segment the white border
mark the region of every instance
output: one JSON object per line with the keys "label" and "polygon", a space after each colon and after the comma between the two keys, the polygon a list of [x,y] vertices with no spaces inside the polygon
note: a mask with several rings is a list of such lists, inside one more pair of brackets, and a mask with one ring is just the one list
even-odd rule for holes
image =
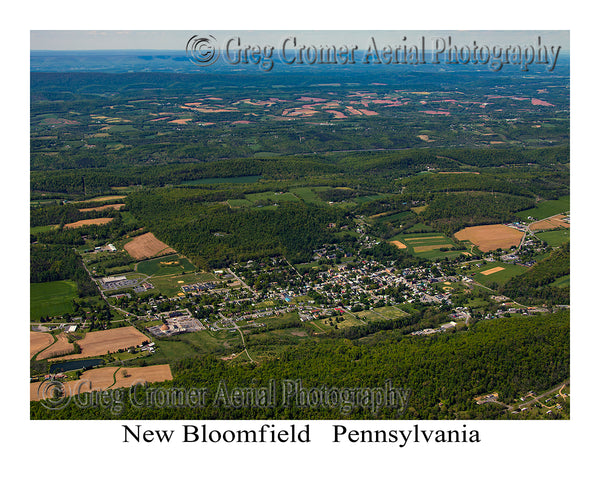
{"label": "white border", "polygon": [[[323,438],[304,448],[221,445],[214,447],[195,444],[129,445],[121,444],[122,421],[88,422],[30,422],[27,395],[21,388],[27,376],[28,341],[20,334],[5,359],[3,401],[6,471],[12,466],[32,474],[80,475],[93,478],[136,475],[173,476],[178,474],[224,478],[300,478],[308,475],[352,478],[413,475],[425,478],[523,478],[551,474],[562,477],[589,466],[594,472],[596,415],[598,399],[594,295],[598,283],[587,272],[595,269],[595,242],[592,229],[583,222],[597,217],[593,209],[598,178],[596,151],[597,127],[596,26],[591,23],[593,15],[557,1],[530,4],[520,1],[507,1],[487,6],[481,2],[407,3],[326,4],[315,1],[285,4],[277,1],[267,7],[258,2],[238,3],[157,2],[129,3],[111,0],[89,3],[60,0],[20,4],[17,15],[5,12],[10,28],[2,32],[7,57],[3,70],[5,79],[3,128],[5,144],[3,186],[5,211],[10,225],[11,239],[4,239],[4,252],[11,252],[5,272],[20,272],[3,279],[4,303],[9,304],[5,317],[5,336],[22,329],[28,279],[23,259],[28,257],[28,192],[29,94],[28,87],[29,29],[184,29],[189,31],[227,29],[375,29],[379,30],[490,29],[571,29],[573,227],[572,232],[572,420],[560,422],[465,422],[480,429],[483,443],[476,445],[409,447],[355,445],[342,447],[329,443],[328,422],[312,422],[315,432],[324,430]],[[174,428],[183,422],[143,422],[148,428]],[[387,428],[396,428],[397,422],[381,422]],[[446,428],[446,422],[434,422],[435,428]],[[231,428],[231,422],[224,422],[224,428]],[[369,422],[371,428],[380,422]]]}

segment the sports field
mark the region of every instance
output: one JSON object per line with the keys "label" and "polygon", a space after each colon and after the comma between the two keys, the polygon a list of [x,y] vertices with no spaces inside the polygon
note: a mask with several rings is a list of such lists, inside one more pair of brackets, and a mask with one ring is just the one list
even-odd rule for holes
{"label": "sports field", "polygon": [[78,297],[76,283],[70,280],[60,280],[60,281],[37,283],[30,283],[30,320],[38,320],[43,316],[54,316],[73,312],[73,307],[72,300]]}
{"label": "sports field", "polygon": [[157,276],[166,275],[188,273],[194,272],[196,269],[192,263],[186,258],[180,255],[175,254],[141,262],[136,266],[136,271],[150,276],[157,275]]}
{"label": "sports field", "polygon": [[477,273],[473,276],[474,280],[486,286],[490,286],[493,282],[499,285],[502,285],[515,276],[527,271],[527,267],[517,265],[501,263],[502,262],[491,262],[483,266],[474,269],[473,272]]}

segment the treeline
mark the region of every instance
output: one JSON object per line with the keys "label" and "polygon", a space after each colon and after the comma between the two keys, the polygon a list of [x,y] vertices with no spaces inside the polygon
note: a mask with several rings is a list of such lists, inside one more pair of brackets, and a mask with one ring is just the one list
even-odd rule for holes
{"label": "treeline", "polygon": [[88,207],[81,204],[77,205],[71,204],[62,205],[50,204],[39,207],[30,209],[30,227],[50,225],[62,225],[79,221],[80,220],[97,218],[115,215],[116,209],[108,209],[96,211],[88,211],[82,212],[78,209]]}
{"label": "treeline", "polygon": [[481,191],[503,193],[520,196],[533,196],[537,195],[546,198],[555,198],[569,192],[569,171],[559,172],[536,171],[532,172],[521,169],[517,171],[504,171],[493,173],[456,173],[415,175],[404,180],[405,189],[404,194],[406,195],[424,198],[436,192],[448,192]]}
{"label": "treeline", "polygon": [[113,220],[108,223],[101,225],[87,225],[77,228],[61,228],[61,226],[57,229],[39,232],[30,234],[30,239],[31,243],[67,245],[75,246],[85,244],[84,235],[97,246],[98,246],[117,239],[139,228],[139,225],[135,222],[131,222],[125,223],[119,211],[111,211],[110,216],[114,215]]}
{"label": "treeline", "polygon": [[[192,158],[178,158],[167,155],[158,159],[139,160],[138,165],[121,165],[118,161],[100,166],[94,162],[80,161],[66,169],[60,169],[60,160],[54,159],[50,170],[31,170],[31,190],[46,192],[58,192],[83,195],[84,190],[84,177],[86,190],[90,194],[108,191],[111,187],[140,185],[151,186],[177,185],[185,182],[207,178],[224,178],[234,176],[259,176],[274,180],[305,180],[311,177],[324,176],[339,180],[344,177],[352,188],[382,191],[399,192],[402,186],[399,179],[432,168],[450,171],[461,171],[460,163],[445,155],[455,155],[456,149],[422,149],[414,148],[391,153],[363,152],[337,157],[325,155],[292,156],[265,158],[228,158],[209,161],[202,155]],[[546,197],[562,195],[568,186],[568,172],[548,172],[533,168],[535,164],[545,158],[544,154],[553,155],[553,148],[509,150],[477,149],[460,150],[465,156],[468,151],[477,157],[494,157],[488,164],[497,168],[505,164],[499,160],[512,151],[526,170],[494,175],[452,175],[445,179],[438,175],[408,180],[406,194],[419,196],[426,192],[445,190],[442,182],[449,182],[451,189],[492,190],[515,194],[536,194]],[[89,151],[79,154],[90,158],[97,154],[104,159],[106,155]],[[153,150],[147,155],[155,155],[157,151]],[[143,154],[134,158],[147,158]],[[430,182],[436,182],[432,189]]]}
{"label": "treeline", "polygon": [[[543,392],[569,377],[570,368],[569,351],[569,313],[563,311],[552,315],[523,318],[509,318],[479,322],[467,331],[437,335],[428,338],[404,336],[396,331],[382,332],[360,340],[336,339],[305,340],[282,351],[277,359],[255,364],[232,365],[207,356],[183,359],[173,366],[174,380],[162,385],[186,389],[207,387],[207,405],[200,407],[155,408],[151,406],[137,407],[126,400],[121,411],[116,413],[99,405],[83,409],[72,401],[61,410],[48,410],[37,402],[31,402],[31,418],[81,419],[94,418],[155,419],[390,419],[473,419],[512,418],[502,408],[475,404],[474,397],[498,391],[501,401],[510,402],[529,391]],[[235,408],[212,404],[221,381],[228,389],[267,386],[272,378],[280,389],[283,380],[301,381],[303,389],[320,388],[384,388],[387,380],[393,387],[410,391],[407,408],[403,411],[394,403],[376,411],[352,405],[347,413],[342,413],[339,405],[321,404],[312,408],[304,407],[294,402],[286,407],[279,396],[273,407],[248,406]]]}
{"label": "treeline", "polygon": [[536,304],[557,305],[570,304],[570,289],[566,287],[557,287],[550,285],[557,279],[570,273],[570,244],[567,243],[525,272],[513,278],[500,288],[500,293],[526,305]]}
{"label": "treeline", "polygon": [[473,192],[461,194],[457,193],[447,194],[436,194],[425,211],[421,214],[423,219],[436,228],[447,234],[451,234],[466,226],[507,222],[512,220],[515,212],[533,207],[535,203],[533,198],[520,197],[504,194],[478,193]]}
{"label": "treeline", "polygon": [[55,281],[69,279],[77,283],[78,292],[81,297],[90,296],[98,294],[97,286],[91,279],[83,267],[81,258],[75,253],[73,249],[65,246],[53,245],[31,245],[30,250],[30,283],[37,283]]}

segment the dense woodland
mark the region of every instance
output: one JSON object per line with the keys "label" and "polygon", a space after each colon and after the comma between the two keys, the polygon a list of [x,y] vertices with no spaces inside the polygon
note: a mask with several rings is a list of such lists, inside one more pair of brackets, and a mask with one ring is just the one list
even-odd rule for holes
{"label": "dense woodland", "polygon": [[174,408],[157,410],[132,406],[124,392],[123,411],[116,413],[100,406],[82,409],[72,402],[63,410],[49,411],[36,402],[31,403],[31,418],[126,418],[193,419],[290,418],[306,419],[346,418],[337,408],[281,408],[281,400],[275,408],[232,408],[211,406],[220,381],[224,377],[229,387],[267,386],[269,380],[300,379],[305,388],[324,386],[335,387],[383,387],[385,380],[391,380],[393,386],[411,390],[408,409],[402,413],[392,408],[385,408],[374,414],[367,409],[355,409],[347,414],[347,418],[459,419],[506,418],[500,406],[475,404],[473,397],[497,390],[501,400],[511,402],[521,392],[529,390],[544,391],[569,376],[569,321],[567,311],[552,315],[481,322],[468,331],[428,338],[406,337],[395,331],[382,332],[355,340],[307,340],[285,351],[279,359],[257,365],[250,364],[231,367],[221,361],[209,358],[198,358],[183,360],[174,366],[175,378],[165,386],[207,388],[210,400],[205,408]]}

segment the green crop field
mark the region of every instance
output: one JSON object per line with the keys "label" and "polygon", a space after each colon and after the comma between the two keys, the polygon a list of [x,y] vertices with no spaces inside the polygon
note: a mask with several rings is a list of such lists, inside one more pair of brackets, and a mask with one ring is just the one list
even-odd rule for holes
{"label": "green crop field", "polygon": [[246,199],[228,199],[227,202],[231,208],[245,207],[252,206],[252,202]]}
{"label": "green crop field", "polygon": [[44,226],[31,227],[30,229],[30,233],[32,234],[41,233],[49,231],[56,229],[59,225],[46,225]]}
{"label": "green crop field", "polygon": [[562,228],[557,230],[547,231],[536,234],[537,237],[546,242],[553,247],[557,247],[561,245],[570,241],[570,229]]}
{"label": "green crop field", "polygon": [[30,283],[30,320],[39,320],[41,316],[51,316],[64,314],[73,312],[73,307],[72,300],[78,297],[76,283],[69,280],[60,280],[60,281],[37,283]]}
{"label": "green crop field", "polygon": [[290,192],[299,198],[308,203],[326,203],[316,193],[320,191],[325,191],[330,189],[331,187],[321,186],[319,187],[299,187],[290,189]]}
{"label": "green crop field", "polygon": [[150,276],[157,275],[155,276],[169,275],[194,272],[196,269],[187,258],[177,254],[140,262],[137,266],[136,271]]}
{"label": "green crop field", "polygon": [[517,216],[526,221],[530,216],[538,220],[569,211],[570,209],[570,196],[567,195],[559,198],[558,200],[550,200],[542,202],[536,207],[516,213]]}
{"label": "green crop field", "polygon": [[292,193],[288,192],[282,192],[284,193],[269,191],[268,192],[264,192],[249,194],[245,195],[247,199],[254,203],[260,203],[266,201],[271,201],[275,203],[278,203],[286,201],[297,201],[301,200]]}
{"label": "green crop field", "polygon": [[570,285],[570,275],[566,275],[557,279],[553,282],[550,285],[550,286],[562,288],[571,286]]}

